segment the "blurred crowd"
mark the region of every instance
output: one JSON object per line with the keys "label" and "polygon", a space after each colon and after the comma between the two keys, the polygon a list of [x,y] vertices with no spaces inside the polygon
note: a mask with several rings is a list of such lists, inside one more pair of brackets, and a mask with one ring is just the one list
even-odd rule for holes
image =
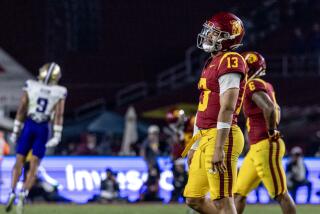
{"label": "blurred crowd", "polygon": [[[135,138],[136,141],[130,143],[129,150],[126,155],[142,157],[146,162],[148,173],[148,177],[141,190],[140,195],[140,201],[159,201],[159,191],[160,169],[157,160],[159,156],[169,156],[172,161],[173,183],[175,191],[172,192],[172,201],[183,201],[182,193],[187,180],[187,172],[185,160],[181,158],[181,154],[185,146],[192,138],[195,119],[193,115],[189,116],[181,109],[173,108],[168,111],[164,117],[165,122],[161,129],[158,125],[152,125],[148,126],[146,135]],[[309,156],[320,157],[320,107],[316,106],[311,106],[306,108],[299,107],[287,108],[282,108],[282,121],[280,129],[284,136],[286,142],[287,152],[289,159],[286,169],[286,173],[288,178],[288,187],[294,199],[296,199],[296,193],[300,187],[305,186],[308,192],[308,201],[310,201],[312,184],[308,179],[308,168],[304,162],[303,156]],[[71,156],[74,155],[112,155],[114,156],[123,155],[122,150],[124,141],[122,140],[123,136],[115,134],[110,134],[102,135],[98,133],[89,132],[83,134],[79,137],[80,142],[73,141],[61,143],[59,147],[55,150],[55,154]],[[105,203],[103,202],[121,201],[119,194],[119,187],[116,181],[117,174],[110,169],[106,169],[106,177],[101,180],[101,192],[88,201]],[[39,176],[33,189],[30,193],[30,200],[37,200],[39,197],[46,201],[56,200],[67,202],[69,201],[59,196],[58,187],[47,183]],[[6,142],[4,133],[0,133],[0,144],[2,148],[0,158],[10,152],[9,144]]]}
{"label": "blurred crowd", "polygon": [[150,125],[147,129],[147,133],[142,135],[133,142],[129,142],[129,152],[124,153],[122,150],[124,142],[124,138],[123,135],[115,134],[111,133],[103,134],[91,132],[86,132],[81,134],[77,141],[72,141],[66,140],[55,149],[54,154],[59,155],[66,155],[70,156],[83,155],[105,155],[116,156],[120,155],[139,156],[144,157],[148,162],[152,162],[159,156],[170,156],[174,159],[178,158],[184,148],[184,142],[190,140],[192,137],[194,117],[187,117],[183,110],[173,109],[167,113],[165,120],[167,125],[166,125],[161,128],[157,125]]}
{"label": "blurred crowd", "polygon": [[320,52],[320,26],[319,22],[314,22],[310,28],[310,29],[304,27],[306,26],[296,26],[293,31],[292,44],[294,44],[291,49],[291,53],[293,54],[300,55],[308,53],[311,54],[319,54]]}
{"label": "blurred crowd", "polygon": [[293,41],[291,41],[292,47],[289,49],[295,54],[302,54],[309,53],[320,54],[320,25],[319,20],[315,18],[320,11],[320,5],[319,1],[311,0],[304,0],[300,1],[294,0],[290,0],[286,10],[287,16],[291,19],[287,21],[289,25],[293,30],[290,35],[293,35]]}
{"label": "blurred crowd", "polygon": [[[128,144],[129,151],[125,152],[122,151],[124,140],[124,134],[109,133],[105,134],[90,132],[85,132],[77,139],[64,139],[62,143],[55,149],[52,154],[73,156],[84,155],[125,156],[140,156],[145,158],[148,162],[152,162],[159,156],[170,156],[174,160],[178,159],[184,147],[184,142],[189,141],[192,137],[194,118],[193,116],[187,116],[182,109],[173,109],[168,111],[166,115],[163,119],[162,126],[155,125],[151,125],[147,127],[146,133],[141,133]],[[307,107],[282,107],[282,120],[280,128],[285,140],[288,152],[295,146],[300,146],[303,150],[306,156],[320,157],[320,106],[311,106]],[[240,125],[245,123],[240,119]]]}
{"label": "blurred crowd", "polygon": [[[315,0],[285,0],[279,1],[267,0],[262,3],[260,2],[250,2],[250,6],[245,6],[238,8],[235,9],[246,17],[244,20],[247,34],[246,33],[245,41],[251,48],[255,48],[259,47],[274,54],[293,54],[298,55],[319,53],[320,49],[319,44],[319,20],[316,18],[320,11],[320,2]],[[268,45],[275,42],[282,45]]]}

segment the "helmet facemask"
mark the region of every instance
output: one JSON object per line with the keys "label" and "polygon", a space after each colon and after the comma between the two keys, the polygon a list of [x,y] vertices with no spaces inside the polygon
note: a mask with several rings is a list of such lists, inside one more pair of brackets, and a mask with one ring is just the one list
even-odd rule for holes
{"label": "helmet facemask", "polygon": [[[197,47],[209,53],[221,51],[223,46],[222,47],[222,42],[226,40],[233,39],[238,35],[230,35],[230,33],[223,31],[220,30],[214,27],[212,23],[213,22],[208,22],[208,21],[204,23],[201,33],[198,34],[197,41]],[[242,44],[240,44],[232,46],[232,50],[240,46]]]}
{"label": "helmet facemask", "polygon": [[257,77],[261,77],[266,75],[266,69],[262,67],[261,67],[248,79],[251,80]]}

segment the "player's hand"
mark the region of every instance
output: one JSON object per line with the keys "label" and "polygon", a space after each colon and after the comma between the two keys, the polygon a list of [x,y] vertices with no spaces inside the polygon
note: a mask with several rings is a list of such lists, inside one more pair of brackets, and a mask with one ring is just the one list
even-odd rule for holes
{"label": "player's hand", "polygon": [[268,131],[269,141],[270,142],[274,142],[278,141],[281,136],[281,135],[279,131],[275,129],[272,129]]}
{"label": "player's hand", "polygon": [[227,170],[226,166],[224,162],[225,157],[225,153],[223,149],[224,148],[215,148],[214,154],[212,160],[212,167],[213,173],[218,172],[221,174],[225,172]]}
{"label": "player's hand", "polygon": [[61,140],[56,137],[54,137],[52,138],[46,143],[46,147],[48,148],[57,146],[59,143],[60,141]]}
{"label": "player's hand", "polygon": [[193,158],[193,156],[196,150],[192,149],[190,149],[187,155],[187,162],[189,167],[191,164],[191,162]]}
{"label": "player's hand", "polygon": [[13,134],[12,132],[9,138],[10,143],[15,144],[17,140],[18,136],[18,133],[13,132]]}

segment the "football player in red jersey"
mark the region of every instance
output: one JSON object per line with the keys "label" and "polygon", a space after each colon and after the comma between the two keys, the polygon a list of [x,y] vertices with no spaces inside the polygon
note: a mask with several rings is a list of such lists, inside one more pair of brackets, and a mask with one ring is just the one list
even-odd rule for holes
{"label": "football player in red jersey", "polygon": [[282,159],[285,152],[285,145],[277,128],[280,121],[280,109],[276,101],[274,89],[270,83],[264,81],[260,77],[265,75],[266,65],[265,61],[262,55],[256,52],[246,52],[242,54],[246,61],[249,69],[248,74],[249,79],[246,85],[244,98],[243,109],[247,122],[247,128],[250,144],[250,148],[240,169],[235,190],[235,202],[238,213],[243,213],[246,203],[246,196],[262,182],[267,189],[271,197],[278,201],[282,209],[283,213],[290,214],[296,213],[294,202],[288,194],[286,182],[286,178],[282,163]]}
{"label": "football player in red jersey", "polygon": [[167,142],[169,142],[171,149],[171,156],[173,160],[177,160],[177,159],[181,158],[181,154],[184,150],[185,146],[192,138],[194,123],[194,116],[189,117],[185,113],[183,109],[181,109],[173,108],[168,111],[166,115],[166,121],[168,124],[168,126],[164,128],[164,131],[168,137]]}
{"label": "football player in red jersey", "polygon": [[[240,111],[242,101],[243,89],[246,79],[246,63],[243,57],[238,53],[232,51],[240,47],[244,32],[243,22],[232,13],[222,12],[215,15],[203,24],[203,29],[198,35],[197,47],[212,55],[204,66],[198,86],[200,93],[200,99],[196,119],[196,125],[199,130],[194,135],[192,142],[197,142],[188,144],[182,155],[185,156],[189,152],[188,157],[191,161],[189,168],[188,182],[185,188],[184,194],[188,206],[201,213],[226,213],[231,214],[236,213],[233,196],[233,192],[236,179],[238,158],[243,149],[244,141],[243,135],[240,129],[237,125],[237,117]],[[209,191],[211,200],[205,198],[205,196]]]}

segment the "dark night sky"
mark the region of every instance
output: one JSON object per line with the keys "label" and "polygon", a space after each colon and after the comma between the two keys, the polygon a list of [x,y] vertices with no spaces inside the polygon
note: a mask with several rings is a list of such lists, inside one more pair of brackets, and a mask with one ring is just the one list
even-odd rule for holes
{"label": "dark night sky", "polygon": [[155,81],[156,74],[184,59],[185,51],[190,45],[195,45],[197,33],[201,30],[202,23],[215,12],[232,8],[231,6],[239,5],[238,1],[224,1],[202,0],[198,1],[190,0],[163,0],[159,1],[143,0],[93,0],[87,1],[59,0],[31,1],[5,0],[0,2],[0,22],[2,29],[0,36],[1,46],[32,72],[36,74],[39,66],[47,61],[56,61],[63,67],[63,84],[69,88],[70,94],[69,104],[77,106],[102,96],[112,103],[114,92],[134,82],[146,80]]}

